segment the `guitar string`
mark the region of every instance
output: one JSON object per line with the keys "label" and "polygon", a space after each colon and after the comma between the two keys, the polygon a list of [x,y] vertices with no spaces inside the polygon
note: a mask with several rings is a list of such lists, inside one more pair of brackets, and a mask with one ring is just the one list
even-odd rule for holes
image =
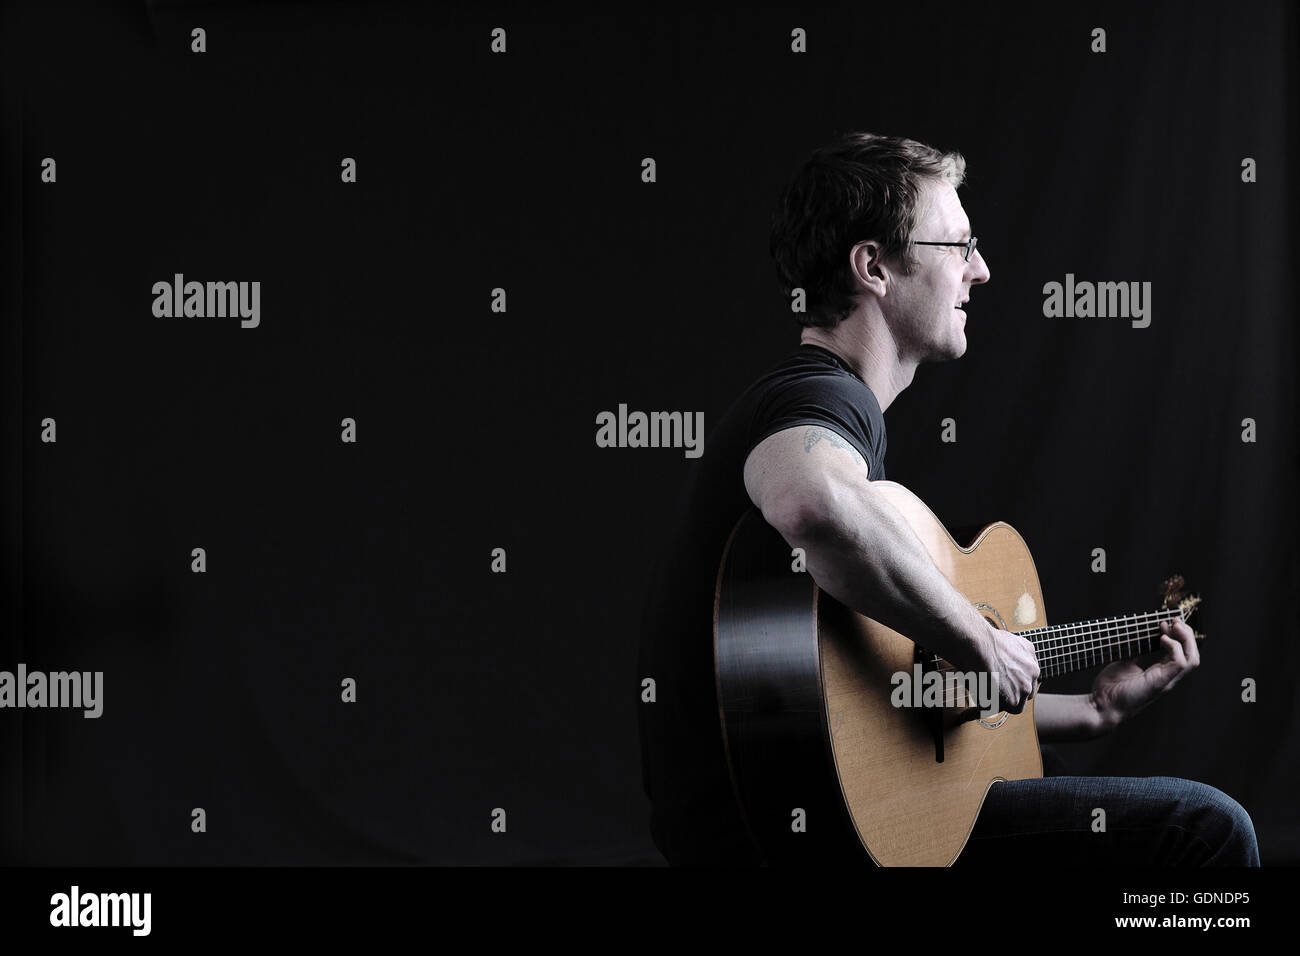
{"label": "guitar string", "polygon": [[[1126,624],[1102,629],[1081,629],[1081,625],[1065,625],[1053,636],[1044,638],[1041,643],[1030,639],[1037,650],[1048,652],[1038,657],[1040,664],[1097,653],[1134,639],[1144,639],[1157,633],[1159,629],[1148,626],[1154,618],[1157,622],[1187,619],[1179,609],[1168,612],[1156,612],[1109,620],[1141,622],[1141,627]],[[1089,640],[1076,640],[1086,634]],[[1069,630],[1078,630],[1076,634],[1069,634]]]}
{"label": "guitar string", "polygon": [[[1135,641],[1147,640],[1160,632],[1158,627],[1135,628],[1099,636],[1099,640],[1047,647],[1036,646],[1036,650],[1053,652],[1037,655],[1037,660],[1041,666],[1064,660],[1073,660],[1098,655],[1107,650],[1129,644]],[[944,666],[947,662],[936,654],[927,661],[937,666],[933,669],[943,672],[956,670],[955,666]]]}
{"label": "guitar string", "polygon": [[[1178,619],[1185,622],[1187,618],[1181,607],[1060,625],[1051,625],[1014,632],[1034,643],[1038,664],[1044,669],[1059,661],[1072,661],[1097,655],[1107,650],[1125,645],[1131,650],[1132,642],[1148,640],[1160,632],[1158,623]],[[946,674],[959,670],[951,664],[940,663],[943,659],[936,655],[928,662],[934,666],[931,672]],[[945,692],[943,707],[957,707],[957,694],[961,689],[956,687],[950,700]],[[1156,627],[1145,626],[1153,621],[1157,623]],[[1088,640],[1077,640],[1085,635]],[[1089,625],[1107,625],[1099,627]]]}
{"label": "guitar string", "polygon": [[[1100,634],[1104,631],[1113,631],[1113,627],[1109,626],[1105,628],[1089,627],[1089,625],[1111,625],[1118,622],[1141,622],[1156,619],[1172,620],[1173,616],[1182,616],[1182,609],[1163,609],[1155,612],[1145,612],[1105,619],[1086,621],[1062,625],[1054,625],[1014,632],[1024,636],[1039,635],[1045,640],[1059,640],[1081,635],[1086,632]],[[1079,633],[1075,635],[1065,633],[1072,630]]]}
{"label": "guitar string", "polygon": [[1173,608],[1147,612],[1141,612],[1104,619],[1099,619],[1026,629],[1015,633],[1026,634],[1036,634],[1047,635],[1068,630],[1097,630],[1089,625],[1111,625],[1119,622],[1149,620],[1153,618],[1170,618],[1183,614],[1181,608]]}
{"label": "guitar string", "polygon": [[[1146,640],[1160,632],[1158,627],[1130,631],[1123,634],[1109,635],[1120,639],[1107,642],[1091,642],[1086,644],[1068,645],[1043,650],[1060,651],[1065,652],[1035,655],[1040,666],[1064,660],[1072,660],[1097,655],[1104,651],[1140,640]],[[947,663],[944,659],[936,655],[928,660],[928,663],[936,665],[938,670],[956,670],[956,667],[944,667],[942,662]]]}
{"label": "guitar string", "polygon": [[[1058,662],[1084,660],[1103,657],[1107,651],[1138,641],[1145,641],[1160,633],[1158,627],[1114,635],[1117,640],[1102,642],[1091,642],[1086,645],[1073,645],[1049,649],[1037,648],[1036,659],[1041,667],[1048,667]],[[936,654],[925,662],[941,669],[948,661]],[[1147,653],[1150,651],[1142,651],[1138,653]],[[1052,653],[1043,653],[1048,650]]]}
{"label": "guitar string", "polygon": [[[958,706],[958,694],[965,691],[959,684],[953,685],[945,679],[944,684],[945,686],[942,707],[954,708]],[[957,671],[956,667],[940,665],[927,672],[945,674]],[[1144,640],[1160,632],[1157,628],[1148,632],[1140,637],[1134,638],[1134,640]],[[1117,647],[1130,641],[1118,641],[1105,647]],[[1068,656],[1072,657],[1078,655],[1062,655],[1050,660],[1059,660]],[[950,699],[947,695],[949,690],[954,694]],[[1053,673],[1047,676],[1055,676]],[[940,660],[935,657],[935,661]]]}
{"label": "guitar string", "polygon": [[[1067,651],[1071,653],[1058,655],[1050,653],[1044,657],[1040,657],[1040,663],[1116,645],[1111,638],[1131,633],[1146,635],[1154,633],[1153,629],[1134,626],[1152,621],[1171,621],[1176,617],[1186,621],[1180,609],[1166,611],[1149,612],[1097,621],[1081,622],[1077,624],[1057,625],[1010,633],[1025,637],[1035,644],[1036,649],[1050,652]],[[1090,628],[1086,625],[1113,622],[1133,622],[1104,628]],[[1086,635],[1090,640],[1077,640]],[[1031,635],[1038,635],[1039,639],[1035,641]],[[940,659],[936,654],[935,661]]]}
{"label": "guitar string", "polygon": [[[945,680],[943,707],[957,707],[957,693],[964,693],[963,688],[951,684]],[[954,667],[940,665],[929,672],[945,674],[956,672]],[[1160,632],[1156,629],[1138,637],[1135,637],[1131,640],[1144,640]],[[1122,644],[1131,643],[1131,641],[1118,641],[1106,647],[1117,647]],[[1047,674],[1049,676],[1056,676],[1056,672]],[[1053,660],[1063,659],[1064,655],[1061,657],[1051,659]],[[952,697],[947,696],[949,691],[953,693]]]}

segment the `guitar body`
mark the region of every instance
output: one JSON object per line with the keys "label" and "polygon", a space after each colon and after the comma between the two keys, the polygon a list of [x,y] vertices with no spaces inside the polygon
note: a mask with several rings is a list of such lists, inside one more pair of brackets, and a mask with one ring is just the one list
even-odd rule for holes
{"label": "guitar body", "polygon": [[[754,840],[770,863],[872,862],[886,866],[945,866],[954,862],[965,845],[990,786],[996,781],[1043,776],[1031,700],[1021,715],[972,716],[973,703],[962,698],[949,708],[896,707],[891,702],[896,672],[913,673],[919,650],[910,639],[841,605],[816,587],[808,574],[795,572],[789,544],[753,510],[738,522],[723,554],[715,603],[715,664],[724,740],[735,789]],[[1024,540],[1006,523],[989,524],[963,548],[919,499],[896,482],[880,481],[871,485],[903,515],[942,572],[994,625],[1012,631],[1045,626],[1044,605],[1036,569]],[[942,761],[938,760],[937,735],[942,737]]]}

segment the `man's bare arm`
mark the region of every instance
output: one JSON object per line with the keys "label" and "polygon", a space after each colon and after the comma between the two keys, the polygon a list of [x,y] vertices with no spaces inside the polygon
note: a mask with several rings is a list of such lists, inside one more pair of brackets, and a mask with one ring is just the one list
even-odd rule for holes
{"label": "man's bare arm", "polygon": [[1124,660],[1111,663],[1097,675],[1090,695],[1041,695],[1035,705],[1035,723],[1041,739],[1045,741],[1083,740],[1108,732],[1169,691],[1201,662],[1193,630],[1185,621],[1160,622],[1162,657],[1146,666],[1134,660]]}
{"label": "man's bare arm", "polygon": [[1109,730],[1088,694],[1071,695],[1041,694],[1036,697],[1034,710],[1035,726],[1041,742],[1046,743],[1086,740],[1101,735]]}
{"label": "man's bare arm", "polygon": [[756,446],[745,463],[744,480],[751,500],[791,546],[804,549],[807,567],[817,585],[840,602],[887,625],[969,671],[997,671],[1000,690],[1008,708],[1018,712],[1035,685],[1039,672],[1030,642],[992,627],[942,574],[904,518],[873,489],[862,456],[838,434],[820,426],[799,426],[773,434]]}

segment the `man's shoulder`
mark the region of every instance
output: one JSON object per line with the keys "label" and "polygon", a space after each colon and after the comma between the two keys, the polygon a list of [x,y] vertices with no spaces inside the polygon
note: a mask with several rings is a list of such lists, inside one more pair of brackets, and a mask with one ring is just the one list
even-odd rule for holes
{"label": "man's shoulder", "polygon": [[746,394],[766,394],[796,388],[806,391],[823,391],[860,400],[867,400],[878,408],[878,403],[867,384],[834,354],[818,346],[804,344],[797,349],[788,353],[757,376],[746,390]]}
{"label": "man's shoulder", "polygon": [[790,429],[813,427],[833,433],[853,447],[864,460],[873,476],[882,475],[886,443],[884,419],[878,400],[864,381],[839,357],[820,347],[805,344],[772,366],[742,394],[730,411],[720,431],[738,444],[732,447],[746,456],[759,444],[779,432]]}
{"label": "man's shoulder", "polygon": [[802,403],[825,404],[850,408],[873,420],[881,420],[883,415],[878,399],[868,385],[840,358],[818,346],[802,345],[758,377],[745,392],[745,397],[756,400],[760,405]]}

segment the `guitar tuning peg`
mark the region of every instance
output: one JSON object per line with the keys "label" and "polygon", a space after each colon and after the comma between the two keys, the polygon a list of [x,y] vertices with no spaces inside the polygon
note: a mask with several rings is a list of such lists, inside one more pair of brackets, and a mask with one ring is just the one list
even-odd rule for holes
{"label": "guitar tuning peg", "polygon": [[1177,605],[1182,597],[1181,593],[1185,583],[1184,578],[1180,575],[1174,575],[1163,581],[1160,590],[1163,606],[1167,609]]}

